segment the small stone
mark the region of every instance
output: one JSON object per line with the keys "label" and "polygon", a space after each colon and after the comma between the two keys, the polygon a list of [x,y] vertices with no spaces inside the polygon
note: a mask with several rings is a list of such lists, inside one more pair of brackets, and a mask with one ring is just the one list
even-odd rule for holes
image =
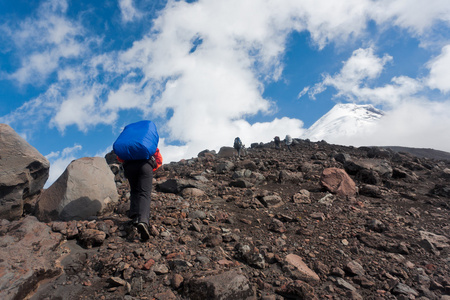
{"label": "small stone", "polygon": [[122,286],[126,286],[127,282],[124,280],[118,277],[110,277],[108,281],[109,282],[111,286],[115,287]]}
{"label": "small stone", "polygon": [[341,288],[352,291],[356,291],[356,288],[352,285],[346,281],[342,278],[338,277],[336,281],[336,285]]}
{"label": "small stone", "polygon": [[400,282],[394,287],[394,288],[392,292],[395,295],[403,294],[404,295],[408,295],[419,296],[419,294],[418,292],[407,285]]}
{"label": "small stone", "polygon": [[164,264],[155,264],[154,267],[153,271],[158,275],[167,274],[169,271],[168,267]]}
{"label": "small stone", "polygon": [[180,274],[174,274],[171,280],[171,286],[175,289],[179,289],[183,283],[184,279]]}
{"label": "small stone", "polygon": [[153,259],[149,259],[143,266],[143,269],[146,270],[150,270],[153,265],[155,264],[155,261]]}
{"label": "small stone", "polygon": [[311,218],[316,220],[325,221],[326,217],[325,217],[324,213],[320,212],[315,212],[317,213],[312,213],[310,216]]}
{"label": "small stone", "polygon": [[365,274],[365,270],[364,269],[358,262],[353,260],[349,262],[345,265],[344,270],[348,273],[353,276],[358,275],[362,276]]}

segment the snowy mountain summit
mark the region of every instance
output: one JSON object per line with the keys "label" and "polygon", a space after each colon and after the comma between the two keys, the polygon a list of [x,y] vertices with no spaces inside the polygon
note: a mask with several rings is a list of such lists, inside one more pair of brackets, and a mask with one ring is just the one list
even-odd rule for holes
{"label": "snowy mountain summit", "polygon": [[324,140],[328,142],[338,142],[340,138],[347,138],[366,132],[376,125],[380,119],[384,116],[384,112],[370,105],[360,105],[349,103],[347,104],[337,104],[327,113],[312,125],[305,133],[303,137],[314,141]]}

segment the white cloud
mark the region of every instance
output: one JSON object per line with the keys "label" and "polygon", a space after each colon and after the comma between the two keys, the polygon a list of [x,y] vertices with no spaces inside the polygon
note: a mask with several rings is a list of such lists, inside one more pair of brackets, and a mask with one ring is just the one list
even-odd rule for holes
{"label": "white cloud", "polygon": [[433,26],[437,25],[441,22],[450,23],[450,6],[448,0],[430,0],[426,1],[418,0],[398,0],[394,1],[388,0],[382,0],[380,1],[373,1],[369,11],[371,17],[378,22],[388,24],[392,21],[394,25],[408,29],[417,35],[422,35]]}
{"label": "white cloud", "polygon": [[340,97],[354,102],[371,103],[377,105],[384,105],[387,107],[391,107],[405,100],[406,101],[419,91],[423,89],[423,85],[420,79],[415,79],[405,76],[395,77],[391,79],[391,84],[386,84],[382,86],[374,87],[375,80],[379,77],[383,70],[386,63],[392,61],[392,57],[386,54],[381,58],[375,55],[371,47],[366,49],[358,49],[354,51],[352,55],[344,64],[340,72],[332,76],[328,74],[324,75],[324,80],[316,85],[308,94],[314,99],[315,95],[324,91],[327,87],[331,86],[337,90],[335,97]]}
{"label": "white cloud", "polygon": [[14,43],[21,62],[20,67],[14,72],[8,75],[8,78],[22,84],[43,84],[50,74],[57,70],[61,59],[79,57],[85,50],[86,44],[79,41],[85,30],[79,25],[71,21],[64,16],[68,7],[67,1],[63,0],[44,1],[40,6],[36,17],[31,17],[27,18],[14,27],[4,27],[4,31]]}
{"label": "white cloud", "polygon": [[444,47],[443,46],[441,54],[431,61],[429,62],[428,66],[430,70],[429,78],[427,83],[429,87],[438,89],[447,94],[450,90],[450,45],[448,45]]}
{"label": "white cloud", "polygon": [[305,95],[306,94],[307,94],[310,89],[310,87],[308,86],[306,87],[304,87],[302,91],[298,93],[300,94],[297,95],[297,99],[299,99]]}
{"label": "white cloud", "polygon": [[104,86],[95,84],[92,86],[82,86],[69,90],[66,98],[58,108],[56,113],[50,123],[56,126],[62,133],[67,126],[74,124],[82,131],[86,131],[90,126],[103,123],[104,124],[112,124],[118,116],[113,112],[103,110],[98,104],[102,91],[103,93]]}
{"label": "white cloud", "polygon": [[[379,1],[365,0],[332,1],[326,0],[287,0],[282,2],[266,0],[200,0],[195,2],[169,1],[165,9],[159,13],[150,32],[124,51],[99,53],[93,57],[86,55],[89,50],[88,40],[99,40],[64,15],[67,8],[67,1],[49,1],[40,8],[39,17],[26,19],[19,28],[11,33],[17,36],[16,45],[28,45],[41,36],[42,40],[26,51],[20,68],[11,75],[21,83],[32,82],[34,78],[46,78],[56,70],[60,81],[52,86],[61,96],[52,103],[51,124],[63,132],[67,126],[75,125],[84,132],[98,124],[115,124],[120,110],[139,109],[148,117],[165,117],[168,112],[173,112],[159,130],[167,136],[162,146],[182,156],[195,155],[207,145],[213,149],[230,142],[238,135],[245,141],[269,141],[276,135],[300,135],[304,124],[299,120],[284,118],[263,123],[249,124],[246,117],[264,114],[269,115],[276,110],[276,103],[263,97],[264,84],[281,79],[283,67],[282,59],[290,33],[308,31],[314,45],[320,49],[331,43],[342,44],[364,36],[368,22],[373,20],[381,27],[391,28],[397,26],[413,33],[424,43],[437,22],[449,23],[449,7],[447,0],[431,0],[424,4],[419,0],[383,0]],[[424,87],[421,80],[397,75],[389,84],[373,85],[374,80],[378,78],[392,58],[388,53],[377,57],[374,48],[357,49],[338,74],[325,76],[323,81],[307,91],[312,97],[327,87],[335,87],[338,96],[361,102],[398,106],[409,99]],[[148,20],[136,9],[132,0],[118,0],[123,21]],[[437,79],[443,72],[436,63],[431,63],[429,85],[448,92],[448,84]],[[73,57],[81,59],[77,67],[61,66],[60,59]],[[448,51],[446,47],[435,62],[446,62]],[[166,145],[178,140],[183,146],[176,148]],[[38,97],[30,107],[37,107]],[[9,118],[20,118],[13,113]]]}
{"label": "white cloud", "polygon": [[4,116],[0,116],[0,123],[5,123],[15,127],[19,125],[23,126],[27,137],[32,137],[33,135],[31,132],[35,131],[42,124],[48,123],[49,119],[58,107],[58,102],[61,97],[61,93],[56,85],[53,85],[48,88],[46,92],[31,100],[26,102],[14,111]]}
{"label": "white cloud", "polygon": [[121,12],[122,20],[125,22],[130,22],[140,18],[144,15],[136,9],[133,4],[133,0],[119,0],[119,5]]}
{"label": "white cloud", "polygon": [[45,156],[50,162],[50,166],[49,177],[44,187],[47,188],[53,184],[65,170],[70,163],[77,158],[76,153],[82,149],[81,145],[76,144],[72,147],[68,147],[64,149],[60,152],[61,151],[52,152]]}

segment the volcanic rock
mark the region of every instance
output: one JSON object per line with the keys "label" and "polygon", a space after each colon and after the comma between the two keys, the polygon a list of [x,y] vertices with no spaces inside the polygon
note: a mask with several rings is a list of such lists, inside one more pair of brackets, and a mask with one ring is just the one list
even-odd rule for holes
{"label": "volcanic rock", "polygon": [[210,299],[213,300],[224,300],[229,299],[244,300],[254,296],[254,292],[251,287],[247,278],[239,272],[235,270],[231,270],[217,275],[198,274],[200,278],[191,278],[186,284],[186,290],[185,294],[188,295],[189,299],[196,300]]}
{"label": "volcanic rock", "polygon": [[11,222],[6,221],[1,223],[0,229],[2,233],[0,241],[0,299],[24,299],[43,281],[53,278],[62,272],[61,266],[57,263],[63,254],[62,250],[58,248],[63,238],[61,234],[53,232],[50,227],[43,223],[40,223],[34,216],[28,216],[24,219]]}
{"label": "volcanic rock", "polygon": [[17,219],[21,217],[24,211],[24,206],[29,205],[33,206],[33,198],[40,192],[48,178],[50,165],[49,161],[21,137],[7,124],[0,124],[0,188],[0,218],[11,220]]}
{"label": "volcanic rock", "polygon": [[38,200],[35,213],[39,220],[43,221],[60,220],[74,220],[87,219],[98,215],[112,209],[114,204],[118,201],[118,196],[113,174],[107,164],[105,158],[95,157],[90,158],[86,157],[71,162],[62,175],[46,190],[41,194]]}
{"label": "volcanic rock", "polygon": [[336,194],[343,197],[353,197],[356,193],[356,186],[354,182],[348,175],[344,170],[336,168],[328,168],[323,170],[320,181],[320,183],[332,193]]}

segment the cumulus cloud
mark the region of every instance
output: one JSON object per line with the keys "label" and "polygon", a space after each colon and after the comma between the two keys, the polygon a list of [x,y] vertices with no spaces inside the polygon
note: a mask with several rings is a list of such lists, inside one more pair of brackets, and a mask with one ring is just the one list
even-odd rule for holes
{"label": "cumulus cloud", "polygon": [[18,24],[8,25],[10,26],[3,25],[4,33],[9,35],[16,47],[19,56],[15,58],[20,60],[20,66],[16,71],[6,76],[11,80],[15,81],[20,84],[27,84],[29,83],[41,85],[59,67],[61,59],[65,59],[78,57],[83,53],[86,46],[80,39],[84,33],[82,26],[64,17],[68,7],[67,1],[63,0],[55,0],[45,2],[39,6],[37,16],[27,18]]}
{"label": "cumulus cloud", "polygon": [[436,25],[440,22],[449,23],[450,21],[450,6],[446,0],[432,0],[428,1],[414,0],[398,0],[396,1],[386,0],[371,2],[369,13],[373,19],[380,23],[387,23],[392,22],[397,26],[408,29],[416,35],[421,35],[425,34],[425,31]]}
{"label": "cumulus cloud", "polygon": [[[87,132],[98,124],[115,125],[122,110],[140,110],[146,118],[161,118],[160,130],[165,136],[162,146],[181,157],[194,156],[207,145],[213,149],[230,142],[239,134],[246,144],[255,141],[268,141],[276,135],[302,135],[303,121],[284,117],[254,124],[247,121],[251,117],[262,115],[269,116],[276,110],[276,100],[263,97],[265,84],[282,79],[287,41],[292,32],[309,32],[313,48],[322,49],[330,43],[343,44],[361,38],[367,39],[367,23],[373,21],[381,28],[394,26],[412,33],[424,44],[437,24],[450,22],[448,0],[431,0],[424,4],[420,1],[394,0],[301,1],[239,0],[201,0],[190,3],[183,1],[169,1],[153,22],[151,30],[125,50],[92,54],[88,40],[102,40],[88,32],[77,23],[66,18],[67,2],[54,0],[42,4],[37,17],[27,19],[17,28],[9,27],[17,46],[30,44],[40,36],[41,40],[24,54],[20,66],[10,77],[21,83],[33,82],[34,78],[47,78],[57,70],[58,81],[51,86],[61,97],[53,98],[47,93],[31,101],[29,107],[30,111],[46,98],[53,99],[47,113],[51,120],[50,124],[63,132],[67,126],[75,125],[82,131]],[[335,97],[355,101],[398,107],[423,89],[423,80],[399,75],[386,84],[373,84],[393,59],[388,53],[377,55],[375,46],[355,50],[338,74],[325,75],[322,82],[299,93],[299,97],[306,93],[312,97],[332,86],[337,92]],[[439,66],[448,61],[448,48],[444,47],[441,55],[429,64],[430,74],[428,86],[445,91],[450,89],[443,79],[447,71]],[[123,22],[139,21],[150,22],[136,7],[132,0],[119,0],[118,4]],[[78,58],[77,66],[61,64],[63,58]],[[24,106],[6,118],[20,119],[18,112],[28,108]]]}
{"label": "cumulus cloud", "polygon": [[49,177],[44,187],[47,188],[53,184],[59,177],[73,160],[77,159],[76,153],[82,149],[82,145],[75,144],[74,146],[65,148],[61,151],[52,152],[45,156],[49,160],[50,164]]}
{"label": "cumulus cloud", "polygon": [[86,132],[90,126],[103,123],[106,124],[112,124],[117,117],[109,112],[106,112],[98,106],[100,96],[104,88],[102,85],[95,84],[89,87],[84,86],[70,89],[66,97],[66,99],[57,109],[56,113],[52,119],[50,124],[54,124],[62,133],[68,125],[76,124],[80,131]]}
{"label": "cumulus cloud", "polygon": [[373,48],[359,49],[355,50],[350,58],[344,62],[343,66],[339,73],[333,75],[325,74],[323,81],[315,85],[313,89],[308,93],[313,99],[316,94],[323,92],[327,87],[331,87],[335,88],[337,92],[334,97],[338,98],[340,97],[353,102],[358,102],[371,103],[377,105],[384,105],[388,107],[394,106],[398,103],[408,99],[422,89],[423,85],[420,79],[415,79],[405,76],[395,77],[391,79],[391,83],[380,86],[374,86],[373,80],[379,77],[383,70],[386,63],[392,61],[392,57],[386,54],[381,57],[375,56]]}
{"label": "cumulus cloud", "polygon": [[427,83],[429,87],[438,89],[447,94],[450,90],[450,45],[446,45],[442,50],[441,54],[431,61],[430,61],[428,65],[430,72]]}

